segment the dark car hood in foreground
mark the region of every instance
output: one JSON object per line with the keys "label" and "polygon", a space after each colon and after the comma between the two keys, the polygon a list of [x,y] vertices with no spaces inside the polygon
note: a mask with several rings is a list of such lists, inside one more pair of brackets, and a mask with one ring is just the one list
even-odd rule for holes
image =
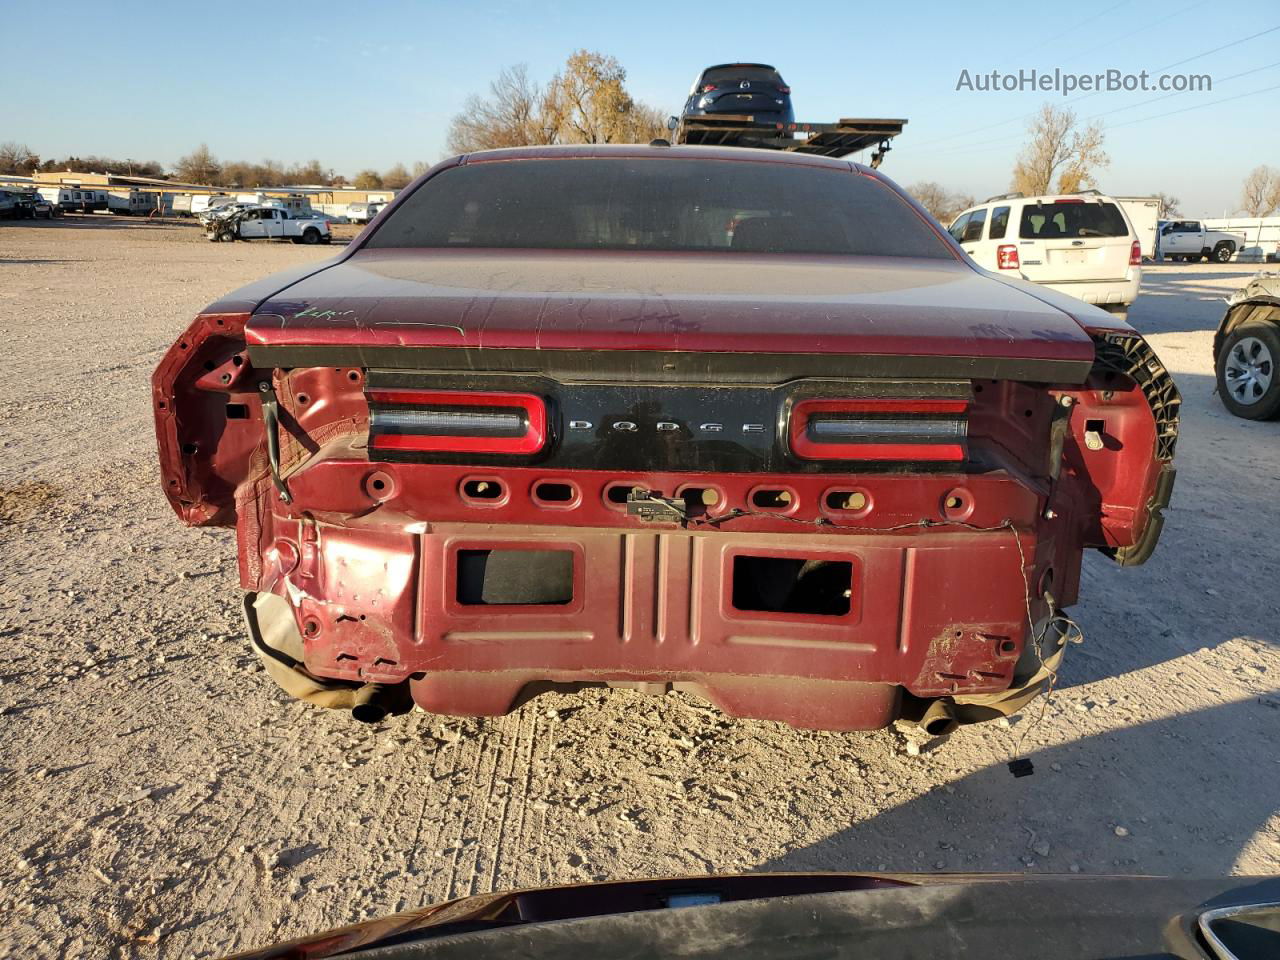
{"label": "dark car hood in foreground", "polygon": [[[603,960],[607,958],[730,958],[734,960],[846,957],[904,960],[908,958],[985,958],[1041,960],[1204,960],[1197,920],[1208,910],[1280,902],[1280,878],[1169,879],[1165,878],[962,875],[760,874],[736,877],[706,877],[609,883],[474,896],[239,955],[239,960],[309,960],[339,956],[369,960],[439,960],[484,957],[517,957],[527,960]],[[1214,932],[1231,938],[1240,960],[1280,957],[1280,938],[1274,913]]]}
{"label": "dark car hood in foreground", "polygon": [[[341,349],[377,365],[385,361],[366,352],[394,348],[430,348],[466,351],[625,351],[877,357],[967,358],[1041,365],[1043,374],[1021,378],[1081,381],[1094,357],[1090,338],[1070,314],[1040,297],[954,261],[851,257],[545,251],[386,250],[361,252],[280,289],[259,306],[245,333],[256,363],[266,366],[338,362]],[[296,353],[296,348],[324,348],[310,357]],[[984,367],[970,375],[991,375]]]}

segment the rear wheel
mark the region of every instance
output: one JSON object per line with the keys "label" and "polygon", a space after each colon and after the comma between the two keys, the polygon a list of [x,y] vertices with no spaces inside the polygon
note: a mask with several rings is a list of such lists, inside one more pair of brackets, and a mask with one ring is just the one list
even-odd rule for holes
{"label": "rear wheel", "polygon": [[1280,358],[1280,328],[1273,324],[1263,321],[1242,324],[1227,336],[1216,362],[1218,390],[1225,406],[1236,416],[1253,420],[1270,420],[1280,415],[1280,372],[1275,367]]}
{"label": "rear wheel", "polygon": [[1219,263],[1228,263],[1231,259],[1235,251],[1234,245],[1229,241],[1222,241],[1213,249],[1212,259]]}
{"label": "rear wheel", "polygon": [[320,240],[320,236],[319,232],[313,228],[308,228],[302,235],[302,243],[310,245],[318,243]]}

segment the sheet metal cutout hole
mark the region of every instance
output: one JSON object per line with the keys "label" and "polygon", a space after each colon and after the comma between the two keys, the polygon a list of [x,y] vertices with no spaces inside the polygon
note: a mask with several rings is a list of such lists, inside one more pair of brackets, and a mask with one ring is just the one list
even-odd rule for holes
{"label": "sheet metal cutout hole", "polygon": [[975,503],[972,493],[965,488],[957,487],[946,493],[943,498],[941,512],[944,519],[958,522],[965,521],[974,513]]}
{"label": "sheet metal cutout hole", "polygon": [[829,513],[856,519],[864,518],[872,512],[874,505],[871,493],[864,488],[856,487],[837,488],[833,487],[823,492],[821,502],[824,510]]}
{"label": "sheet metal cutout hole", "polygon": [[550,479],[535,481],[531,491],[533,501],[541,507],[553,509],[571,509],[577,506],[581,501],[581,495],[578,486],[571,481]]}
{"label": "sheet metal cutout hole", "polygon": [[397,489],[395,479],[386,471],[377,471],[370,474],[365,478],[364,485],[365,493],[372,499],[379,502],[385,501],[395,495]]}
{"label": "sheet metal cutout hole", "polygon": [[460,497],[466,502],[474,506],[483,506],[494,507],[504,505],[509,500],[509,494],[505,484],[499,479],[495,477],[472,476],[463,478],[458,487]]}

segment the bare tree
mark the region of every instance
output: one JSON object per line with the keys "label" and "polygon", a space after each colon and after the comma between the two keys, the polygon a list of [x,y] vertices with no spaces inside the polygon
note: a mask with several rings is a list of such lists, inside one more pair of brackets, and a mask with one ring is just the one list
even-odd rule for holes
{"label": "bare tree", "polygon": [[636,101],[625,89],[625,71],[615,57],[579,49],[545,87],[531,80],[524,65],[504,69],[490,86],[489,97],[470,96],[463,110],[452,119],[448,139],[449,150],[462,153],[506,147],[560,143],[645,142],[666,133],[665,115],[659,110]]}
{"label": "bare tree", "polygon": [[304,164],[291,166],[286,173],[287,182],[297,184],[320,185],[328,185],[332,178],[332,171],[324,168],[318,159],[314,159]]}
{"label": "bare tree", "polygon": [[465,101],[463,111],[452,118],[448,135],[448,147],[451,152],[464,153],[507,147],[554,143],[555,127],[549,125],[546,92],[530,79],[525,64],[503,69],[491,84],[489,97],[471,96]]}
{"label": "bare tree", "polygon": [[25,144],[21,144],[11,141],[0,144],[0,174],[25,175],[33,172],[40,167],[40,158]]}
{"label": "bare tree", "polygon": [[1170,194],[1161,193],[1157,194],[1159,204],[1158,219],[1168,219],[1181,216],[1180,205],[1180,199]]}
{"label": "bare tree", "polygon": [[69,156],[63,159],[51,158],[40,163],[40,169],[48,172],[67,170],[120,174],[164,179],[165,175],[163,166],[158,161],[136,161],[131,159],[119,160],[92,154],[84,156]]}
{"label": "bare tree", "polygon": [[1028,128],[1031,138],[1019,156],[1014,169],[1011,188],[1029,197],[1050,193],[1075,193],[1094,184],[1094,171],[1109,165],[1110,161],[1103,149],[1104,135],[1101,125],[1095,123],[1078,130],[1075,112],[1046,103]]}
{"label": "bare tree", "polygon": [[908,192],[933,216],[941,223],[946,225],[961,211],[974,204],[973,195],[963,195],[949,191],[936,182],[927,181],[914,184],[907,188]]}
{"label": "bare tree", "polygon": [[216,185],[221,183],[221,168],[206,144],[202,143],[189,154],[181,158],[176,165],[175,174],[179,180],[192,183]]}
{"label": "bare tree", "polygon": [[356,176],[353,185],[355,189],[362,190],[380,189],[384,186],[382,178],[376,170],[367,169],[359,172]]}
{"label": "bare tree", "polygon": [[1267,216],[1280,205],[1280,172],[1266,165],[1260,165],[1250,172],[1243,183],[1241,198],[1241,208],[1246,215],[1256,217]]}
{"label": "bare tree", "polygon": [[[571,143],[624,143],[650,139],[665,128],[655,110],[648,116],[625,89],[626,72],[616,58],[591,51],[579,50],[569,57],[564,69],[553,78],[549,86],[549,98],[559,122],[559,140]],[[651,130],[656,121],[658,130]]]}
{"label": "bare tree", "polygon": [[382,187],[398,190],[407,186],[412,181],[412,176],[403,164],[397,163],[382,174]]}

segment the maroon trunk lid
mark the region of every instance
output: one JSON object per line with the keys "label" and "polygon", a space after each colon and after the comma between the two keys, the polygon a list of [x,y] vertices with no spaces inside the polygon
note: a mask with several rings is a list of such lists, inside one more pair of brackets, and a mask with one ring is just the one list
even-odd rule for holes
{"label": "maroon trunk lid", "polygon": [[[626,252],[387,250],[364,251],[288,286],[260,305],[245,330],[254,360],[302,366],[300,348],[316,348],[316,363],[355,362],[376,347],[377,363],[387,363],[388,348],[447,348],[483,365],[485,351],[619,351],[848,357],[902,356],[1022,361],[1054,374],[1026,379],[1082,379],[1094,357],[1091,340],[1076,320],[1059,309],[958,262],[883,258]],[[416,350],[417,360],[393,363],[431,363]]]}

